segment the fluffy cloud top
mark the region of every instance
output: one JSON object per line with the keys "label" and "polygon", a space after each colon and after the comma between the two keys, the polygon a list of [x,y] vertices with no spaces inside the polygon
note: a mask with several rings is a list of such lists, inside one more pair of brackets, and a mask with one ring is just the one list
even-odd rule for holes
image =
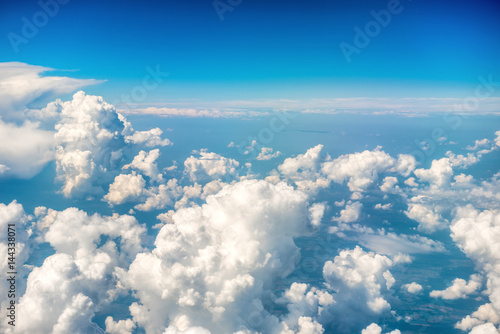
{"label": "fluffy cloud top", "polygon": [[343,155],[332,161],[326,162],[322,165],[322,170],[329,178],[338,183],[346,181],[348,186],[351,191],[361,192],[366,191],[368,187],[378,180],[378,174],[383,172],[392,167],[396,164],[396,160],[383,151],[378,148],[373,151],[365,151],[358,153]]}
{"label": "fluffy cloud top", "polygon": [[396,281],[389,270],[393,265],[393,261],[387,257],[371,252],[365,252],[358,246],[351,250],[344,250],[331,261],[326,262],[323,269],[323,277],[330,288],[336,291],[334,297],[336,302],[324,311],[332,315],[329,320],[334,323],[333,328],[337,328],[334,332],[354,332],[358,330],[364,318],[368,319],[389,310],[391,306],[384,296]]}
{"label": "fluffy cloud top", "polygon": [[135,290],[140,302],[131,306],[132,318],[148,331],[160,332],[166,329],[184,331],[192,327],[202,327],[214,333],[230,333],[242,328],[257,329],[271,334],[282,328],[277,319],[266,312],[262,307],[262,300],[273,279],[285,276],[293,270],[299,255],[298,248],[294,245],[293,237],[307,233],[309,212],[306,195],[282,183],[274,185],[264,181],[246,180],[223,188],[218,194],[207,197],[205,205],[180,209],[171,216],[172,223],[163,226],[155,242],[156,247],[152,252],[139,254],[129,271],[122,271],[119,275],[124,285]]}
{"label": "fluffy cloud top", "polygon": [[74,208],[70,208],[60,212],[56,212],[45,227],[41,227],[41,235],[44,241],[50,243],[57,253],[46,258],[41,267],[34,268],[28,277],[26,291],[19,301],[18,314],[20,319],[31,319],[27,321],[20,321],[16,326],[16,333],[88,333],[101,332],[91,320],[97,310],[113,301],[120,289],[114,276],[116,268],[127,267],[131,260],[141,251],[145,230],[133,217],[115,215],[111,217],[104,217],[96,214],[91,216]]}
{"label": "fluffy cloud top", "polygon": [[411,282],[413,283],[403,285],[403,288],[407,290],[409,293],[416,294],[420,293],[423,289],[423,287],[419,284],[415,282]]}
{"label": "fluffy cloud top", "polygon": [[355,202],[346,205],[345,209],[341,210],[340,215],[341,216],[333,218],[333,220],[345,223],[349,223],[357,221],[360,215],[363,205],[359,202]]}
{"label": "fluffy cloud top", "polygon": [[301,154],[293,158],[287,158],[278,168],[279,172],[285,177],[295,183],[300,190],[315,190],[318,188],[328,186],[329,181],[320,174],[321,164],[324,160],[324,158],[321,153],[324,145],[318,145],[309,149],[305,154]]}
{"label": "fluffy cloud top", "polygon": [[113,107],[98,96],[89,96],[81,91],[74,95],[72,101],[58,102],[61,110],[61,120],[56,126],[57,133],[55,135],[57,146],[56,158],[58,177],[63,183],[62,193],[68,197],[81,192],[99,193],[103,190],[97,185],[97,181],[101,179],[108,179],[114,177],[110,172],[117,169],[122,156],[125,145],[125,140],[122,134],[124,127]]}
{"label": "fluffy cloud top", "polygon": [[430,296],[436,298],[451,299],[455,299],[464,298],[480,289],[482,285],[482,277],[478,275],[471,275],[469,282],[468,282],[463,279],[458,278],[453,281],[453,284],[444,290],[440,291],[437,290],[431,291]]}
{"label": "fluffy cloud top", "polygon": [[500,315],[500,270],[498,270],[500,263],[500,215],[498,211],[490,210],[478,211],[471,205],[458,208],[455,218],[451,223],[452,238],[466,255],[471,258],[482,271],[486,274],[487,282],[487,292],[493,309],[496,315]]}
{"label": "fluffy cloud top", "polygon": [[262,147],[261,151],[257,157],[256,159],[259,160],[269,160],[277,157],[281,155],[281,152],[279,151],[273,152],[273,149],[268,147]]}
{"label": "fluffy cloud top", "polygon": [[446,223],[440,215],[436,213],[430,208],[424,205],[416,203],[410,203],[408,209],[405,213],[409,218],[419,222],[418,229],[425,232],[431,233],[437,230],[442,229],[446,226]]}
{"label": "fluffy cloud top", "polygon": [[191,156],[184,161],[185,172],[192,181],[204,181],[216,179],[227,176],[234,176],[240,163],[233,159],[227,158],[215,153],[206,151],[205,149],[199,152],[200,157]]}
{"label": "fluffy cloud top", "polygon": [[[382,332],[382,328],[376,324],[374,323],[373,323],[366,328],[362,330],[361,334],[381,334]],[[402,333],[398,330],[394,330],[387,334],[400,334]]]}
{"label": "fluffy cloud top", "polygon": [[437,186],[439,187],[447,184],[453,174],[453,170],[449,158],[443,158],[439,160],[433,160],[430,169],[418,169],[413,172],[421,181],[425,181],[429,183],[433,186]]}

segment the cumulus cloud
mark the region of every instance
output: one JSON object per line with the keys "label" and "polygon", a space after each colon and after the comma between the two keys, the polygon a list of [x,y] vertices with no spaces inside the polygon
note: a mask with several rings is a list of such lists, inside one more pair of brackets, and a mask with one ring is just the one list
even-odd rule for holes
{"label": "cumulus cloud", "polygon": [[414,282],[407,284],[403,285],[403,288],[407,290],[409,293],[416,294],[420,293],[423,289],[423,287],[419,284],[415,282]]}
{"label": "cumulus cloud", "polygon": [[279,172],[286,178],[295,183],[298,188],[302,190],[309,190],[313,191],[319,188],[326,187],[329,185],[329,181],[325,177],[321,175],[321,164],[325,159],[321,153],[324,145],[318,145],[312,148],[311,148],[304,154],[299,154],[298,156],[291,158],[287,158],[278,168]]}
{"label": "cumulus cloud", "polygon": [[398,182],[398,180],[397,178],[392,176],[389,176],[384,178],[383,183],[380,187],[380,189],[384,192],[391,192],[397,189],[399,189],[400,188],[396,186]]}
{"label": "cumulus cloud", "polygon": [[57,133],[55,135],[57,146],[56,159],[58,178],[63,184],[62,193],[67,197],[83,193],[101,193],[102,189],[99,184],[101,180],[107,180],[113,177],[112,171],[117,169],[122,157],[124,148],[126,144],[122,133],[124,127],[113,107],[98,96],[89,96],[81,91],[73,95],[73,100],[65,102],[59,102],[61,111],[61,119],[56,126]]}
{"label": "cumulus cloud", "polygon": [[121,114],[117,113],[120,120],[124,125],[123,135],[125,136],[125,140],[127,143],[131,143],[139,145],[143,145],[147,147],[164,146],[172,145],[172,143],[169,139],[161,137],[164,132],[159,128],[154,128],[149,130],[143,131],[135,131],[131,123]]}
{"label": "cumulus cloud", "polygon": [[171,179],[165,184],[160,184],[160,185],[151,187],[144,191],[145,198],[144,202],[136,205],[135,209],[142,211],[149,211],[155,209],[162,209],[168,206],[173,206],[175,199],[182,195],[182,194],[186,195],[186,193],[182,187],[178,185],[178,179]]}
{"label": "cumulus cloud", "polygon": [[469,334],[498,334],[498,330],[497,329],[494,325],[490,323],[486,323],[475,327],[471,330]]}
{"label": "cumulus cloud", "polygon": [[489,140],[486,138],[485,138],[481,140],[476,140],[474,144],[474,146],[467,146],[466,149],[469,150],[474,151],[479,149],[479,148],[488,146],[490,144],[490,140]]}
{"label": "cumulus cloud", "polygon": [[482,305],[471,315],[469,315],[456,324],[455,328],[461,329],[463,331],[468,331],[477,326],[487,323],[500,324],[500,317],[490,303]]}
{"label": "cumulus cloud", "polygon": [[32,333],[36,332],[53,333],[98,333],[103,332],[92,321],[93,315],[114,300],[119,292],[120,288],[114,275],[116,268],[127,267],[138,252],[143,250],[142,245],[146,229],[137,222],[134,217],[116,215],[109,217],[104,217],[97,214],[90,216],[74,207],[57,213],[51,223],[42,230],[41,237],[53,247],[56,253],[46,258],[41,267],[35,267],[29,275],[25,294],[20,298],[18,306],[18,315],[20,319],[31,319],[27,321],[20,321],[16,326],[16,333]]}
{"label": "cumulus cloud", "polygon": [[105,195],[104,198],[107,202],[113,205],[118,205],[126,202],[132,200],[137,199],[143,194],[146,182],[142,176],[143,175],[138,175],[134,172],[131,174],[121,174],[115,177],[114,182],[110,185],[108,194]]}
{"label": "cumulus cloud", "polygon": [[500,213],[496,210],[490,210],[478,211],[470,204],[466,206],[457,208],[455,217],[450,227],[452,232],[451,236],[464,253],[475,262],[476,266],[482,270],[486,275],[487,291],[492,307],[497,315],[500,315],[500,271],[498,270],[500,263],[500,253],[498,250],[500,246]]}
{"label": "cumulus cloud", "polygon": [[424,205],[417,203],[409,203],[408,210],[404,212],[409,218],[414,220],[419,223],[418,230],[428,233],[436,232],[435,231],[441,229],[446,228],[446,222],[440,215],[430,208]]}
{"label": "cumulus cloud", "polygon": [[362,192],[367,190],[372,184],[378,180],[378,175],[392,167],[396,164],[395,159],[377,147],[374,151],[368,151],[368,150],[358,153],[343,155],[332,161],[325,162],[322,166],[322,171],[332,180],[338,183],[343,183],[345,180],[350,190],[354,192]]}
{"label": "cumulus cloud", "polygon": [[[130,307],[133,320],[148,331],[160,332],[166,329],[184,331],[194,327],[201,327],[214,332],[233,332],[237,330],[253,329],[271,333],[282,327],[274,316],[269,315],[262,306],[262,300],[274,279],[288,275],[294,268],[299,256],[299,252],[293,241],[293,237],[304,235],[309,230],[307,196],[283,183],[274,185],[262,180],[245,180],[225,187],[219,193],[207,197],[206,204],[178,210],[170,216],[172,222],[163,226],[155,242],[156,247],[153,251],[139,254],[129,270],[122,270],[119,275],[123,285],[134,290],[139,301]],[[251,319],[262,319],[257,322]]]}
{"label": "cumulus cloud", "polygon": [[417,169],[413,172],[419,179],[421,181],[428,182],[432,186],[440,187],[446,185],[450,179],[453,174],[453,170],[449,158],[443,158],[439,160],[433,160],[429,169]]}
{"label": "cumulus cloud", "polygon": [[[361,334],[381,334],[382,332],[382,328],[376,324],[374,323],[373,323],[366,328],[362,330]],[[402,333],[398,330],[395,330],[388,333],[389,334],[400,334]]]}
{"label": "cumulus cloud", "polygon": [[398,159],[395,166],[390,170],[396,172],[397,172],[403,176],[407,177],[415,170],[417,163],[415,157],[412,155],[404,154],[400,154],[399,156],[398,154]]}
{"label": "cumulus cloud", "polygon": [[287,305],[288,313],[283,320],[283,328],[279,334],[294,333],[320,334],[324,332],[323,326],[314,320],[315,317],[321,317],[323,309],[335,302],[333,297],[329,292],[309,286],[303,283],[293,283],[285,293],[277,302],[282,303]]}
{"label": "cumulus cloud", "polygon": [[239,162],[233,159],[227,158],[221,155],[211,152],[205,149],[204,149],[199,152],[199,157],[191,156],[186,159],[184,163],[185,170],[184,171],[192,181],[209,181],[223,177],[236,175],[237,168],[239,167]]}
{"label": "cumulus cloud", "polygon": [[358,220],[363,206],[360,202],[354,202],[352,203],[348,203],[345,208],[346,209],[341,210],[340,215],[339,217],[334,217],[333,220],[345,223],[349,223],[354,222]]}
{"label": "cumulus cloud", "polygon": [[268,147],[262,147],[261,151],[257,157],[256,159],[259,160],[269,160],[277,157],[281,155],[281,152],[279,151],[273,152],[273,149]]}
{"label": "cumulus cloud", "polygon": [[450,300],[455,299],[464,298],[480,289],[482,285],[482,277],[478,275],[471,275],[469,282],[468,282],[463,279],[458,278],[454,280],[451,286],[442,291],[434,290],[430,292],[430,296],[436,298],[441,298]]}
{"label": "cumulus cloud", "polygon": [[326,207],[326,203],[314,203],[309,209],[310,219],[312,225],[317,226],[320,224],[327,206]]}
{"label": "cumulus cloud", "polygon": [[159,158],[160,154],[159,149],[155,149],[147,152],[141,150],[138,155],[134,157],[133,162],[122,167],[122,169],[127,169],[132,168],[142,172],[152,180],[157,181],[161,181],[163,177],[159,172],[158,165],[154,162]]}
{"label": "cumulus cloud", "polygon": [[382,205],[381,203],[377,203],[374,207],[376,209],[384,210],[388,210],[392,208],[392,204],[391,203],[387,203]]}
{"label": "cumulus cloud", "polygon": [[368,317],[378,315],[386,311],[390,310],[391,307],[385,296],[390,293],[389,290],[395,282],[394,278],[389,270],[393,265],[393,261],[388,257],[371,252],[365,252],[358,245],[353,249],[342,250],[332,261],[326,261],[323,270],[323,275],[326,282],[330,288],[336,291],[334,298],[336,302],[328,307],[326,311],[336,315],[332,321],[337,323],[333,327],[340,326],[339,330],[342,332],[354,332],[362,323],[362,317]]}
{"label": "cumulus cloud", "polygon": [[121,320],[115,322],[113,318],[110,316],[108,316],[105,321],[106,329],[106,333],[113,334],[131,334],[133,329],[136,327],[134,323],[131,319]]}

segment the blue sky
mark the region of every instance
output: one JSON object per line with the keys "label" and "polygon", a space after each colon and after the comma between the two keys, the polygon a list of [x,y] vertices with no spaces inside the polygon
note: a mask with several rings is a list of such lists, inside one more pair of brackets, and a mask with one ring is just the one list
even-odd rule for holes
{"label": "blue sky", "polygon": [[492,1],[469,2],[465,1],[400,1],[400,13],[391,15],[391,22],[347,63],[338,44],[344,42],[353,44],[356,25],[362,29],[373,19],[369,11],[386,10],[388,1],[243,1],[224,14],[224,21],[220,20],[212,2],[207,0],[186,3],[177,1],[144,1],[140,7],[134,2],[114,1],[72,1],[60,6],[58,13],[48,21],[28,43],[19,45],[19,53],[15,52],[7,36],[11,32],[21,35],[24,16],[30,21],[41,8],[35,1],[3,3],[0,27],[2,36],[0,61],[18,61],[65,70],[79,70],[71,76],[109,80],[98,87],[89,88],[89,92],[98,92],[111,100],[140,83],[146,72],[146,66],[158,66],[170,76],[160,87],[149,94],[146,103],[184,99],[199,100],[270,99],[286,98],[293,99],[354,97],[364,96],[391,97],[465,97],[477,84],[477,76],[492,74],[494,78],[500,76],[500,38],[496,32],[500,30],[500,23],[497,18],[499,5]]}

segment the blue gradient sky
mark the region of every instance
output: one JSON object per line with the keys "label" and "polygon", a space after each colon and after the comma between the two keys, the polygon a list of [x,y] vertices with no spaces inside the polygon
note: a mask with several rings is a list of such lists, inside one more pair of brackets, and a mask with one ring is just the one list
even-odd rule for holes
{"label": "blue gradient sky", "polygon": [[185,99],[214,100],[287,98],[295,99],[370,96],[377,97],[460,97],[469,94],[476,85],[478,76],[492,74],[494,79],[500,77],[500,36],[499,3],[492,1],[455,1],[401,0],[402,12],[392,17],[391,23],[372,39],[368,46],[352,56],[352,63],[347,63],[339,47],[340,42],[353,43],[355,25],[363,28],[372,18],[369,12],[387,8],[387,1],[328,1],[324,0],[300,1],[276,1],[244,0],[220,20],[211,1],[142,1],[140,7],[136,2],[118,1],[72,1],[60,7],[59,12],[26,44],[20,44],[18,53],[14,52],[7,37],[8,32],[21,33],[23,15],[30,19],[40,8],[36,1],[3,1],[0,10],[0,61],[18,61],[60,69],[75,70],[72,77],[107,79],[106,83],[85,90],[111,100],[138,84],[147,73],[145,67],[159,65],[162,70],[170,73],[168,80],[149,94],[146,103]]}

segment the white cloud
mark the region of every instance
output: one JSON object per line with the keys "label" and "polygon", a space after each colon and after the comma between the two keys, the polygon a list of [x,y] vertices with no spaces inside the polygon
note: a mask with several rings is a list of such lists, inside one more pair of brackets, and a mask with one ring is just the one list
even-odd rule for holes
{"label": "white cloud", "polygon": [[390,255],[394,255],[402,253],[413,254],[436,252],[437,253],[446,251],[444,245],[440,242],[418,235],[412,235],[398,234],[391,232],[386,232],[383,228],[373,233],[367,233],[357,236],[357,239],[360,244],[378,253]]}
{"label": "white cloud", "polygon": [[[306,195],[282,183],[273,185],[264,181],[246,180],[224,187],[219,193],[207,197],[205,205],[178,209],[170,218],[175,223],[163,225],[155,242],[156,248],[151,252],[139,254],[128,271],[121,271],[119,276],[123,285],[134,290],[139,301],[130,307],[133,320],[148,331],[161,332],[168,326],[182,330],[194,327],[202,327],[216,333],[231,333],[242,326],[252,330],[255,325],[260,331],[272,333],[279,325],[277,319],[262,308],[262,298],[273,279],[287,275],[293,270],[300,252],[294,244],[293,237],[304,235],[310,228],[306,218],[309,214]],[[254,316],[261,317],[262,322],[253,323]]]}
{"label": "white cloud", "polygon": [[383,205],[381,203],[377,203],[374,207],[376,209],[384,210],[388,210],[392,208],[392,204],[391,203],[387,203]]}
{"label": "white cloud", "polygon": [[278,301],[280,303],[287,304],[288,313],[283,320],[283,328],[279,334],[310,333],[324,333],[323,327],[312,318],[321,317],[323,308],[328,306],[335,302],[333,296],[326,291],[314,287],[310,287],[306,284],[302,283],[293,283],[290,287]]}
{"label": "white cloud", "polygon": [[480,289],[482,285],[482,277],[478,275],[471,275],[469,282],[468,282],[463,279],[458,278],[454,280],[451,286],[442,291],[434,290],[430,292],[430,296],[436,298],[441,298],[449,300],[464,298]]}
{"label": "white cloud", "polygon": [[414,171],[417,164],[415,157],[413,155],[401,154],[399,156],[398,154],[398,159],[395,166],[390,170],[397,172],[402,175],[406,177],[408,176]]}
{"label": "white cloud", "polygon": [[148,188],[144,193],[146,197],[143,203],[135,205],[135,209],[143,211],[149,211],[155,209],[162,209],[169,205],[173,205],[176,198],[182,195],[183,189],[178,184],[178,179],[170,179],[166,184],[162,184]]}
{"label": "white cloud", "polygon": [[[381,334],[382,332],[382,328],[376,324],[374,323],[373,323],[366,328],[362,330],[361,334]],[[400,334],[402,333],[398,330],[394,330],[387,334]]]}
{"label": "white cloud", "polygon": [[469,334],[498,334],[498,330],[497,329],[494,325],[490,323],[485,323],[487,324],[484,324],[474,327]]}
{"label": "white cloud", "polygon": [[208,152],[205,148],[199,152],[199,157],[191,156],[186,159],[184,163],[185,170],[184,171],[192,181],[209,181],[226,176],[234,176],[240,163],[233,159],[227,158],[212,152]]}
{"label": "white cloud", "polygon": [[403,285],[403,288],[407,290],[409,293],[416,294],[420,293],[423,289],[423,287],[419,284],[415,282],[411,282],[413,283]]}
{"label": "white cloud", "polygon": [[343,183],[345,180],[350,190],[354,192],[362,192],[367,190],[369,186],[378,180],[378,174],[384,172],[395,165],[396,161],[378,147],[373,151],[365,151],[358,153],[343,155],[332,161],[325,162],[322,166],[322,171],[332,180],[338,183]]}
{"label": "white cloud", "polygon": [[348,203],[345,208],[346,209],[341,210],[340,215],[341,216],[333,218],[334,221],[337,221],[345,223],[349,223],[354,222],[358,220],[363,206],[360,202],[354,202],[352,203]]}
{"label": "white cloud", "polygon": [[413,177],[411,177],[407,179],[403,182],[407,185],[411,187],[418,187],[418,185],[415,181],[415,178]]}
{"label": "white cloud", "polygon": [[4,173],[10,169],[10,168],[2,164],[0,164],[0,175],[4,174]]}
{"label": "white cloud", "polygon": [[107,202],[113,205],[117,205],[122,204],[128,201],[138,199],[143,194],[146,182],[142,176],[137,174],[134,172],[131,174],[121,174],[115,177],[114,182],[110,185],[108,194],[105,195],[104,198]]}
{"label": "white cloud", "polygon": [[163,117],[185,117],[196,118],[200,117],[213,118],[229,118],[251,116],[267,115],[267,113],[258,113],[250,111],[244,111],[225,109],[187,108],[152,107],[145,108],[137,108],[124,110],[120,110],[120,113],[132,115],[151,115]]}
{"label": "white cloud", "polygon": [[147,152],[141,150],[138,155],[134,157],[133,162],[122,167],[122,169],[127,169],[132,168],[142,172],[152,180],[157,181],[161,181],[163,177],[159,172],[158,165],[154,162],[159,158],[160,154],[159,149],[155,149]]}
{"label": "white cloud", "polygon": [[0,163],[3,167],[0,172],[0,175],[24,178],[30,178],[39,173],[48,162],[54,159],[54,142],[53,133],[49,131],[45,131],[38,128],[39,124],[27,121],[23,124],[19,126],[12,123],[5,123],[0,118]]}
{"label": "white cloud", "polygon": [[105,321],[106,329],[106,333],[113,334],[132,334],[132,330],[136,327],[135,326],[134,322],[130,319],[115,321],[114,320],[111,316],[108,316]]}
{"label": "white cloud", "polygon": [[500,317],[490,303],[486,303],[488,304],[481,305],[478,310],[464,318],[460,322],[455,325],[455,328],[461,329],[462,331],[466,331],[470,330],[476,326],[483,324],[488,322],[494,324],[500,324]]}
{"label": "white cloud", "polygon": [[470,204],[456,209],[456,215],[450,227],[452,232],[451,236],[463,252],[474,261],[477,267],[483,271],[486,276],[487,282],[487,291],[492,307],[497,315],[500,315],[500,272],[498,269],[500,265],[500,213],[495,210],[490,210],[478,211]]}
{"label": "white cloud", "polygon": [[161,136],[164,132],[159,128],[154,128],[149,130],[143,131],[135,131],[131,123],[121,114],[117,113],[120,120],[124,125],[124,131],[122,132],[125,137],[125,141],[128,143],[131,143],[139,145],[143,145],[147,147],[164,146],[173,145],[169,139],[162,139]]}
{"label": "white cloud", "polygon": [[446,222],[439,214],[435,212],[430,208],[424,205],[416,203],[408,203],[408,210],[404,212],[409,218],[414,220],[419,223],[418,230],[428,233],[431,233],[446,227]]}
{"label": "white cloud", "polygon": [[469,150],[474,151],[482,147],[485,147],[489,145],[490,143],[490,141],[486,138],[485,138],[481,140],[476,140],[474,144],[474,146],[467,146],[466,149]]}
{"label": "white cloud", "polygon": [[281,151],[277,151],[273,153],[273,149],[268,147],[262,147],[261,151],[257,157],[256,159],[259,160],[269,160],[277,157],[281,155]]}
{"label": "white cloud", "polygon": [[324,316],[319,317],[332,332],[352,333],[361,331],[363,327],[380,317],[384,312],[388,312],[391,307],[388,300],[392,292],[391,288],[396,281],[389,270],[396,262],[385,256],[370,252],[363,251],[358,245],[354,249],[343,250],[331,261],[327,261],[323,268],[323,274],[327,287],[335,291],[333,295],[335,302],[326,307],[321,311]]}
{"label": "white cloud", "polygon": [[[457,110],[457,106],[463,109],[464,98],[450,97],[438,98],[432,97],[416,98],[412,97],[394,98],[380,97],[376,98],[364,97],[353,97],[349,98],[319,99],[308,99],[300,100],[296,99],[248,100],[211,101],[165,102],[155,104],[141,104],[133,105],[127,112],[131,114],[146,114],[172,116],[205,117],[242,117],[262,114],[267,115],[263,110],[275,109],[282,110],[284,105],[289,110],[305,113],[330,114],[367,114],[371,115],[390,114],[395,114],[407,116],[430,115],[438,113],[448,113],[452,110]],[[500,97],[490,97],[481,101],[479,109],[473,111],[473,114],[496,114],[500,108]]]}
{"label": "white cloud", "polygon": [[447,184],[449,180],[453,174],[453,170],[449,158],[442,158],[441,160],[432,160],[431,168],[427,169],[418,169],[413,172],[418,177],[420,181],[424,181],[429,182],[432,186],[436,186],[441,187]]}
{"label": "white cloud", "polygon": [[322,219],[327,206],[326,207],[326,203],[315,203],[309,208],[309,212],[310,220],[312,225],[316,226],[320,225]]}
{"label": "white cloud", "polygon": [[75,208],[70,208],[56,214],[54,221],[42,231],[41,237],[53,247],[56,253],[46,258],[41,267],[35,267],[28,276],[26,291],[19,301],[17,310],[19,319],[31,319],[27,321],[19,321],[16,325],[16,333],[84,333],[103,332],[91,320],[97,310],[102,310],[115,299],[120,289],[113,271],[120,267],[127,267],[138,252],[143,251],[142,244],[146,230],[144,226],[139,225],[134,217],[114,215],[110,217],[105,217],[95,214],[91,216]]}
{"label": "white cloud", "polygon": [[371,312],[379,314],[390,309],[390,305],[382,295],[387,291],[387,278],[392,276],[388,270],[394,264],[388,257],[369,252],[364,252],[358,245],[354,250],[342,250],[339,255],[334,258],[334,261],[327,261],[324,266],[323,271],[324,278],[328,285],[337,292],[335,299],[339,307],[354,308],[360,307],[367,312]]}
{"label": "white cloud", "polygon": [[0,117],[6,121],[21,120],[24,118],[24,111],[30,104],[42,98],[51,98],[65,94],[69,94],[82,87],[101,83],[102,81],[91,79],[78,79],[66,77],[52,76],[42,76],[42,74],[54,70],[50,68],[25,64],[20,62],[5,62],[0,64]]}
{"label": "white cloud", "polygon": [[74,95],[72,101],[60,102],[61,114],[61,119],[56,126],[57,133],[55,135],[57,146],[56,158],[58,177],[63,183],[62,192],[67,197],[84,193],[98,193],[102,192],[99,181],[113,179],[112,171],[117,169],[122,157],[125,143],[122,133],[124,129],[124,124],[118,117],[113,107],[98,96],[89,96],[81,91]]}
{"label": "white cloud", "polygon": [[307,150],[305,154],[300,154],[296,157],[285,159],[283,163],[278,168],[279,172],[288,179],[294,182],[299,189],[307,191],[314,191],[319,188],[326,187],[329,185],[329,181],[320,174],[321,164],[325,158],[321,153],[324,145],[318,145]]}
{"label": "white cloud", "polygon": [[391,192],[394,190],[399,189],[399,187],[395,186],[398,184],[398,180],[396,177],[390,176],[388,176],[384,178],[383,183],[380,187],[380,189],[384,192]]}
{"label": "white cloud", "polygon": [[[27,272],[23,266],[28,258],[30,251],[30,247],[28,239],[31,232],[27,225],[29,222],[29,218],[24,211],[23,206],[14,201],[7,205],[0,203],[0,252],[5,255],[0,259],[0,267],[4,281],[8,272],[18,272],[19,277]],[[0,305],[4,311],[7,307],[7,293],[9,289],[7,284],[3,282],[0,285]],[[9,243],[8,237],[12,235],[13,228],[15,231],[15,242],[14,267],[10,267],[9,262],[10,252],[9,248],[13,247]],[[16,283],[16,291],[22,291],[24,284],[18,284],[23,281],[19,279]],[[6,319],[11,320],[3,316],[0,324]]]}

